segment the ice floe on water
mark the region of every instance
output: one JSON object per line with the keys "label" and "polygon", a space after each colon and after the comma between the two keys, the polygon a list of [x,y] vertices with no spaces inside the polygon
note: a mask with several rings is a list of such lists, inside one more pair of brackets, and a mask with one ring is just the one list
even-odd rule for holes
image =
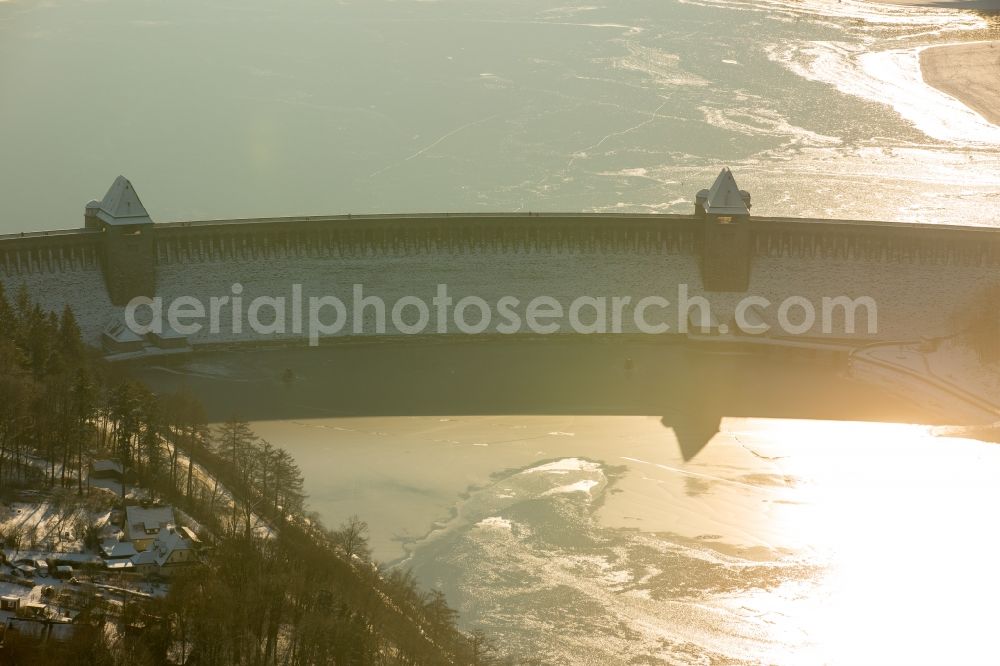
{"label": "ice floe on water", "polygon": [[793,125],[778,111],[764,108],[748,109],[729,107],[718,108],[703,106],[699,108],[707,123],[717,128],[749,136],[788,137],[793,145],[833,146],[841,144],[843,140],[838,137],[828,136]]}
{"label": "ice floe on water", "polygon": [[972,147],[1000,145],[1000,127],[992,124],[953,97],[925,84],[920,69],[920,53],[925,47],[872,51],[865,45],[850,42],[812,41],[769,46],[768,56],[803,78],[828,84],[847,94],[890,106],[918,129],[933,139]]}
{"label": "ice floe on water", "polygon": [[[922,28],[933,27],[936,32],[983,29],[989,25],[982,16],[974,13],[947,8],[906,6],[856,0],[679,0],[682,4],[766,13],[768,16],[820,21],[820,17],[836,19],[853,19],[877,26],[912,27]],[[826,26],[844,29],[858,29],[859,26],[841,22],[822,22]]]}
{"label": "ice floe on water", "polygon": [[632,42],[628,42],[626,46],[628,53],[615,61],[615,67],[622,69],[637,72],[650,78],[659,86],[687,86],[702,87],[710,85],[711,81],[685,70],[681,65],[681,59],[679,55],[654,47]]}
{"label": "ice floe on water", "polygon": [[476,527],[483,528],[496,528],[503,529],[508,531],[512,529],[512,521],[496,516],[492,516],[484,519],[476,523]]}
{"label": "ice floe on water", "polygon": [[[763,613],[771,601],[768,594],[787,582],[807,579],[814,569],[797,561],[762,560],[719,551],[708,541],[601,527],[592,515],[619,472],[598,462],[579,458],[562,458],[497,475],[491,484],[474,490],[456,507],[454,519],[413,546],[408,563],[420,579],[443,590],[468,626],[486,631],[516,659],[532,657],[547,663],[589,664],[712,661],[768,660],[777,646],[768,631],[744,616]],[[760,589],[760,609],[735,606],[730,601],[748,587]],[[802,637],[783,638],[780,646],[801,655]]]}
{"label": "ice floe on water", "polygon": [[[804,79],[828,84],[842,93],[885,105],[930,138],[964,147],[993,146],[1000,144],[1000,129],[954,98],[926,84],[920,71],[919,54],[930,42],[942,35],[987,29],[989,24],[980,14],[950,8],[905,6],[850,0],[806,0],[791,2],[784,0],[680,0],[686,5],[760,13],[766,19],[805,22],[810,28],[798,31],[799,39],[784,39],[764,44],[763,49],[769,58]],[[787,128],[727,117],[727,111],[701,108],[707,119],[714,126],[735,131],[786,134]],[[805,130],[804,140],[814,145],[828,137]]]}
{"label": "ice floe on water", "polygon": [[566,458],[549,463],[544,464],[524,470],[523,474],[543,473],[566,474],[572,472],[594,472],[601,469],[600,464],[578,458]]}
{"label": "ice floe on water", "polygon": [[584,493],[589,495],[591,490],[601,483],[597,480],[592,479],[578,481],[574,483],[561,486],[546,491],[540,496],[545,497],[559,494],[574,493]]}

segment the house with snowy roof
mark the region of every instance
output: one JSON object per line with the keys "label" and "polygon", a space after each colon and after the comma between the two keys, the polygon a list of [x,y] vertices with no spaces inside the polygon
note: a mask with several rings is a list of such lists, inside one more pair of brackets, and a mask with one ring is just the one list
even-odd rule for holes
{"label": "house with snowy roof", "polygon": [[110,321],[101,332],[101,343],[104,350],[110,354],[117,354],[141,352],[147,346],[144,338],[129,328],[123,321]]}
{"label": "house with snowy roof", "polygon": [[123,467],[119,461],[112,459],[95,459],[90,466],[90,479],[108,479],[120,482],[123,479],[124,473]]}
{"label": "house with snowy roof", "polygon": [[101,544],[100,549],[105,562],[112,561],[128,560],[135,556],[138,552],[132,543],[126,541],[108,540]]}
{"label": "house with snowy roof", "polygon": [[126,540],[131,542],[137,552],[142,552],[148,549],[163,529],[176,523],[173,508],[169,506],[146,507],[133,505],[126,507],[125,530]]}
{"label": "house with snowy roof", "polygon": [[148,574],[158,573],[167,577],[177,569],[197,562],[197,558],[192,542],[183,537],[180,531],[173,525],[167,525],[158,535],[148,549],[138,553],[131,558],[132,567],[137,573]]}

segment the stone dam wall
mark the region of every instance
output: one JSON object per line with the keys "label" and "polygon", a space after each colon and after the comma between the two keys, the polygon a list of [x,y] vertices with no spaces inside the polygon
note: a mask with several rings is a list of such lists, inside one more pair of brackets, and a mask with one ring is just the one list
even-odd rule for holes
{"label": "stone dam wall", "polygon": [[[817,304],[825,296],[872,297],[878,305],[878,331],[870,334],[863,320],[851,336],[838,327],[824,333],[820,320],[803,336],[810,339],[853,338],[857,343],[946,335],[959,331],[990,289],[1000,287],[1000,229],[788,218],[750,218],[736,241],[719,240],[717,221],[696,215],[532,214],[459,215],[455,214],[308,217],[150,224],[151,243],[133,244],[124,262],[113,246],[120,238],[99,231],[85,230],[0,237],[0,278],[11,295],[23,286],[45,309],[60,310],[68,303],[74,310],[89,342],[97,344],[105,325],[123,318],[122,294],[135,284],[155,284],[154,293],[168,301],[191,295],[206,303],[213,296],[230,296],[233,283],[242,284],[244,304],[259,296],[289,296],[291,284],[301,284],[305,296],[330,294],[349,300],[353,284],[363,284],[365,294],[381,296],[389,305],[403,296],[417,296],[430,303],[438,284],[446,284],[454,300],[473,294],[493,303],[502,296],[514,296],[524,303],[539,295],[552,296],[567,304],[579,296],[640,298],[657,294],[675,303],[681,283],[694,295],[706,295],[719,322],[728,321],[740,299],[750,295],[766,298],[775,305],[790,297],[803,297]],[[705,266],[713,261],[724,266],[730,257],[748,257],[749,275],[734,275],[726,291],[706,289]],[[204,331],[190,338],[193,344],[262,340],[254,331],[231,332],[227,311],[222,311],[220,334]],[[637,330],[630,316],[621,323],[625,333]],[[365,335],[374,330],[373,312],[367,313]],[[108,256],[115,256],[116,271],[107,271]],[[299,337],[288,325],[288,333],[266,338]],[[340,335],[353,335],[350,325]]]}

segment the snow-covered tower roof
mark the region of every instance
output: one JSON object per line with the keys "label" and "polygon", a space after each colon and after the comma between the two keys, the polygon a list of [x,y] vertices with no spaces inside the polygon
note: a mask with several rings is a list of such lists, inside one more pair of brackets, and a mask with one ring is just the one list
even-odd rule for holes
{"label": "snow-covered tower roof", "polygon": [[697,196],[697,204],[703,209],[706,214],[720,216],[749,216],[750,200],[750,194],[744,190],[740,190],[731,171],[728,167],[724,167],[709,190],[700,190]]}
{"label": "snow-covered tower roof", "polygon": [[87,205],[88,215],[92,215],[105,224],[113,226],[153,224],[153,223],[130,181],[123,176],[118,176],[104,197],[100,202],[92,201]]}

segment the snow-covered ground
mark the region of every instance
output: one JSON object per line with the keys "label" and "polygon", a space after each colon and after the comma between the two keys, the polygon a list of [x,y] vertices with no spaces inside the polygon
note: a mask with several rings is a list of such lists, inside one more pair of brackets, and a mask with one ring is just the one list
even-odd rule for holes
{"label": "snow-covered ground", "polygon": [[[231,515],[234,499],[232,493],[220,482],[200,463],[193,463],[192,474],[195,496],[201,495],[206,498],[211,498],[216,507],[216,511],[224,520]],[[271,538],[274,534],[272,526],[256,512],[251,511],[251,518],[252,529],[258,537]],[[192,518],[186,513],[175,508],[175,515],[182,524],[188,527],[197,534],[203,530],[203,526]],[[179,478],[186,479],[190,458],[183,450],[177,450],[177,467]],[[167,456],[173,456],[173,444],[165,443]],[[245,516],[241,508],[238,519],[243,520]]]}
{"label": "snow-covered ground", "polygon": [[[70,564],[75,570],[86,564],[98,565],[101,561],[97,554],[85,548],[84,537],[89,526],[107,527],[110,514],[107,499],[99,495],[80,499],[70,494],[30,492],[22,493],[19,500],[0,505],[0,540],[5,564],[0,565],[0,596],[12,596],[20,598],[22,607],[27,602],[47,605],[46,614],[52,618],[72,616],[77,583],[58,578],[44,567],[39,568],[33,575],[27,576],[14,568],[27,561],[34,562],[52,560]],[[4,611],[0,616],[4,619],[15,614]]]}
{"label": "snow-covered ground", "polygon": [[[67,498],[60,501],[45,495],[37,502],[13,502],[0,507],[0,533],[5,543],[4,552],[8,559],[17,559],[23,557],[46,557],[53,552],[71,559],[83,553],[86,529],[91,525],[104,526],[110,515],[110,510],[96,507],[92,509]],[[93,559],[93,553],[83,559]]]}
{"label": "snow-covered ground", "polygon": [[851,358],[851,372],[857,378],[885,387],[890,391],[957,419],[957,422],[992,423],[1000,420],[1000,366],[983,364],[973,350],[955,340],[945,340],[935,347],[926,347],[920,343],[893,343],[873,345],[856,351]]}
{"label": "snow-covered ground", "polygon": [[975,394],[983,399],[1000,405],[1000,363],[984,363],[972,348],[954,339],[944,341],[934,352],[924,354],[928,368],[935,376],[946,380],[961,387],[965,390]]}

